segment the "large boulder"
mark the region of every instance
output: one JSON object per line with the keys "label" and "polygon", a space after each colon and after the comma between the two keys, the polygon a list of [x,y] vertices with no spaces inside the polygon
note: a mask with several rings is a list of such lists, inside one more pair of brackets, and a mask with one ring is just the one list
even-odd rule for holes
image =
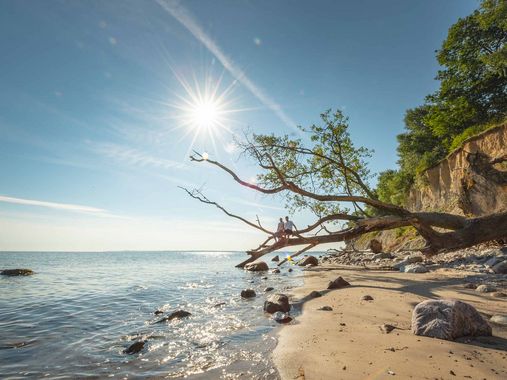
{"label": "large boulder", "polygon": [[300,260],[298,263],[299,266],[308,266],[306,265],[317,266],[318,264],[318,260],[316,257],[309,255],[311,256],[307,256]]}
{"label": "large boulder", "polygon": [[334,280],[329,282],[328,285],[327,289],[339,289],[345,287],[350,286],[350,283],[345,280],[340,276]]}
{"label": "large boulder", "polygon": [[5,269],[7,270],[2,270],[0,273],[0,275],[11,276],[24,276],[33,275],[34,273],[32,270],[28,269]]}
{"label": "large boulder", "polygon": [[272,314],[279,311],[285,313],[289,312],[290,308],[289,300],[287,296],[283,294],[274,294],[267,299],[264,304],[264,311],[268,313]]}
{"label": "large boulder", "polygon": [[369,249],[374,253],[378,253],[382,252],[382,244],[379,240],[375,239],[372,239],[369,243]]}
{"label": "large boulder", "polygon": [[492,330],[490,326],[483,318],[474,307],[466,303],[455,300],[427,300],[418,304],[415,308],[412,315],[412,332],[417,335],[431,337],[448,340],[453,340],[460,337],[467,336],[492,336]]}
{"label": "large boulder", "polygon": [[267,271],[269,268],[266,262],[262,261],[257,261],[259,262],[254,262],[246,264],[244,268],[245,270],[250,271]]}

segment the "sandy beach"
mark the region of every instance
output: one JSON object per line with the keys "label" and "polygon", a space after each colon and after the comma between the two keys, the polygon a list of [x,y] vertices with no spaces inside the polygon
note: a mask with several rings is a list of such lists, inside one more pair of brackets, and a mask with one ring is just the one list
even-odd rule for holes
{"label": "sandy beach", "polygon": [[[426,299],[453,298],[469,303],[475,307],[486,317],[507,312],[507,298],[494,298],[489,294],[464,288],[465,280],[471,273],[445,269],[423,274],[414,274],[321,266],[305,271],[305,285],[293,291],[295,309],[300,308],[301,313],[292,324],[283,327],[279,335],[279,342],[273,355],[282,379],[386,379],[394,377],[404,379],[507,379],[507,327],[493,324],[493,337],[462,338],[455,342],[413,335],[410,329],[412,312],[416,304]],[[350,287],[334,290],[326,290],[328,282],[340,276],[351,283]],[[398,327],[387,334],[379,328],[385,323]],[[323,296],[318,298],[305,297],[313,290],[321,291]],[[365,294],[374,298],[370,301],[360,300]],[[332,311],[317,310],[324,306],[331,306]]]}

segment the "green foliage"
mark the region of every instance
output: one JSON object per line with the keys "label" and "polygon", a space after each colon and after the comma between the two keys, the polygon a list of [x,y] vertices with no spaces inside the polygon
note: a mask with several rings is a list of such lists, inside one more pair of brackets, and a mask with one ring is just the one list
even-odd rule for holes
{"label": "green foliage", "polygon": [[435,78],[440,81],[440,87],[435,93],[427,96],[424,105],[408,110],[405,117],[405,132],[398,136],[399,171],[387,171],[379,177],[378,190],[381,199],[402,202],[406,193],[418,174],[445,158],[447,154],[458,147],[468,138],[486,129],[485,124],[504,119],[507,115],[507,0],[483,0],[479,8],[467,17],[458,20],[449,30],[448,35],[437,54],[437,59],[442,67]]}
{"label": "green foliage", "polygon": [[[320,194],[350,194],[368,196],[372,195],[366,184],[372,176],[367,166],[367,159],[371,156],[371,152],[363,147],[355,147],[348,132],[348,118],[339,110],[333,111],[329,110],[321,114],[322,123],[312,125],[307,128],[300,128],[306,136],[305,140],[291,138],[287,135],[283,136],[267,135],[253,135],[252,140],[243,145],[245,152],[255,159],[266,171],[258,175],[257,182],[267,188],[279,187],[282,183],[279,175],[303,189]],[[284,197],[288,208],[292,212],[303,209],[309,210],[318,216],[332,213],[348,211],[335,202],[322,202],[313,200],[293,192],[287,192]]]}
{"label": "green foliage", "polygon": [[468,139],[480,133],[486,129],[486,127],[481,125],[477,126],[473,126],[466,129],[461,133],[454,137],[451,144],[450,149],[452,151],[458,148]]}
{"label": "green foliage", "polygon": [[410,237],[414,237],[417,235],[417,231],[414,227],[410,226],[405,226],[407,227],[400,227],[396,229],[395,228],[396,238]]}
{"label": "green foliage", "polygon": [[412,178],[405,176],[403,172],[399,170],[388,170],[380,173],[378,181],[377,192],[379,200],[388,203],[401,206],[405,204],[407,195],[407,190],[413,182]]}

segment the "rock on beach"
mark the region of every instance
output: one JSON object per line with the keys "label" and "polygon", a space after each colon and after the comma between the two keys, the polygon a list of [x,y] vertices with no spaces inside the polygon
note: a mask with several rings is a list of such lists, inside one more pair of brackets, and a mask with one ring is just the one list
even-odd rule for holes
{"label": "rock on beach", "polygon": [[369,244],[369,247],[373,253],[378,253],[382,252],[382,244],[379,240],[375,239],[372,239]]}
{"label": "rock on beach", "polygon": [[308,265],[313,266],[317,266],[318,264],[318,260],[316,257],[312,256],[306,256],[298,262],[298,266],[306,267]]}
{"label": "rock on beach", "polygon": [[493,272],[497,274],[507,274],[507,260],[506,260],[497,264],[492,267]]}
{"label": "rock on beach", "polygon": [[146,341],[139,341],[132,344],[122,352],[130,355],[135,354],[139,352],[144,348],[145,342]]}
{"label": "rock on beach", "polygon": [[167,316],[164,317],[156,322],[157,323],[161,323],[170,321],[174,319],[180,319],[185,318],[191,316],[191,313],[183,310],[178,310],[174,312],[173,312]]}
{"label": "rock on beach", "polygon": [[495,287],[489,284],[483,284],[481,285],[480,285],[475,289],[477,292],[484,293],[494,292],[496,289]]}
{"label": "rock on beach", "polygon": [[283,324],[291,322],[293,318],[288,315],[290,314],[278,311],[274,313],[273,312],[272,319],[274,320],[278,323],[282,323]]}
{"label": "rock on beach", "polygon": [[431,337],[448,340],[453,340],[460,337],[467,336],[492,336],[492,331],[491,326],[487,323],[474,307],[466,303],[455,300],[427,300],[418,304],[415,308],[412,315],[412,332],[416,335]]}
{"label": "rock on beach", "polygon": [[289,312],[290,308],[289,300],[287,296],[283,294],[274,294],[267,299],[264,304],[264,311],[268,313],[272,314],[279,311],[285,313]]}
{"label": "rock on beach", "polygon": [[0,275],[11,276],[26,276],[33,275],[34,273],[32,270],[28,269],[5,269],[0,272]]}
{"label": "rock on beach", "polygon": [[507,315],[495,315],[490,318],[490,320],[491,322],[502,325],[507,325]]}
{"label": "rock on beach", "polygon": [[266,262],[262,261],[258,261],[260,262],[255,262],[249,263],[245,265],[244,269],[248,271],[267,271],[269,268]]}
{"label": "rock on beach", "polygon": [[256,292],[252,289],[245,289],[241,291],[241,297],[244,298],[252,298],[256,296]]}
{"label": "rock on beach", "polygon": [[414,263],[416,264],[410,264],[404,267],[403,268],[403,272],[408,273],[427,273],[428,271],[428,269],[423,265],[419,263]]}
{"label": "rock on beach", "polygon": [[345,280],[340,276],[334,280],[329,282],[328,285],[327,289],[340,289],[344,287],[350,286],[350,283]]}

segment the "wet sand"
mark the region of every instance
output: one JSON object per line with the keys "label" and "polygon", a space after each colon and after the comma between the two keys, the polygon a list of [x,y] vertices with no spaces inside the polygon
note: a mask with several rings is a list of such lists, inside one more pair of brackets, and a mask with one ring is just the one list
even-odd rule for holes
{"label": "wet sand", "polygon": [[[322,266],[306,271],[304,286],[293,291],[294,299],[300,301],[295,307],[302,311],[293,324],[285,326],[280,331],[278,344],[274,352],[274,360],[282,379],[389,379],[394,377],[401,379],[507,379],[507,326],[492,324],[494,337],[462,338],[455,342],[417,336],[410,331],[412,311],[417,303],[430,298],[454,298],[471,304],[487,317],[496,314],[507,314],[507,298],[498,298],[463,287],[465,278],[472,274],[453,270],[443,270],[422,274],[360,270]],[[336,290],[326,290],[328,281],[340,276],[350,282],[352,286]],[[398,327],[387,335],[379,327],[385,323]],[[314,290],[322,291],[323,297],[309,299],[304,297]],[[334,311],[318,311],[321,306],[331,306]],[[363,295],[371,295],[374,301],[361,301]]]}

